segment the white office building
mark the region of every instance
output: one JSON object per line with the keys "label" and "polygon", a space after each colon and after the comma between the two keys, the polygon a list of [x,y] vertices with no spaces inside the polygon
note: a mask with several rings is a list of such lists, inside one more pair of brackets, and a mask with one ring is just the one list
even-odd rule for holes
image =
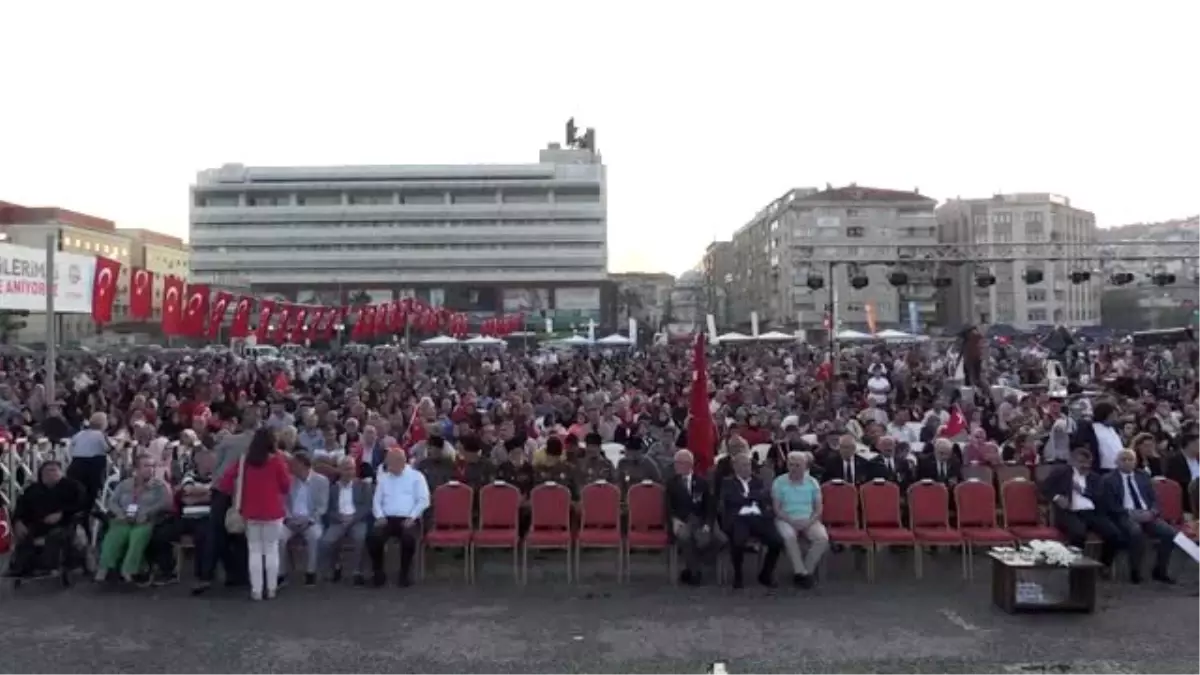
{"label": "white office building", "polygon": [[375,301],[412,295],[459,310],[487,312],[550,309],[598,311],[601,283],[606,279],[607,251],[605,168],[598,153],[588,148],[550,145],[533,165],[428,165],[301,167],[254,167],[232,164],[200,172],[191,191],[190,230],[192,277],[196,282],[233,283],[307,302],[337,302],[364,293]]}

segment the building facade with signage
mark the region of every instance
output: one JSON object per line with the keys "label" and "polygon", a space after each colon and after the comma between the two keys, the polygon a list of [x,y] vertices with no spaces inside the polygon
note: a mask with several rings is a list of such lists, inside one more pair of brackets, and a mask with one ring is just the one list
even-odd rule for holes
{"label": "building facade with signage", "polygon": [[537,163],[512,165],[432,165],[305,167],[254,167],[232,164],[201,172],[192,188],[190,214],[191,271],[196,282],[220,284],[233,278],[257,291],[307,303],[336,304],[366,300],[375,302],[410,296],[480,317],[514,312],[585,319],[600,318],[605,301],[615,305],[615,293],[607,282],[606,168],[593,148],[551,145],[541,152]]}
{"label": "building facade with signage", "polygon": [[164,281],[168,275],[190,280],[190,249],[180,238],[145,229],[123,228],[118,231],[129,237],[132,243],[130,265],[147,270],[154,275],[154,286],[152,302],[152,323],[157,323],[161,321]]}

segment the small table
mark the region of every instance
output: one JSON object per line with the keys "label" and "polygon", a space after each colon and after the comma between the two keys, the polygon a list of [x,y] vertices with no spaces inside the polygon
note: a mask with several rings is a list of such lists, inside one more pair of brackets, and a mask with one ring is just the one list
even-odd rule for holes
{"label": "small table", "polygon": [[[1069,566],[1063,566],[1014,560],[994,552],[987,552],[992,561],[992,588],[993,604],[1008,613],[1043,612],[1075,612],[1090,613],[1094,611],[1096,602],[1096,587],[1098,572],[1103,566],[1097,561],[1081,556]],[[1062,597],[1030,597],[1020,583],[1020,577],[1027,571],[1035,571],[1037,576],[1043,577],[1066,576],[1067,593]]]}

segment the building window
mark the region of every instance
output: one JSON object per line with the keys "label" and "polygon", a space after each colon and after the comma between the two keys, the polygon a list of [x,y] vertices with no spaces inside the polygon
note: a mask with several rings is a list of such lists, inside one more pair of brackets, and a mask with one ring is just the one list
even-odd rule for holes
{"label": "building window", "polygon": [[1043,213],[1039,211],[1032,211],[1023,213],[1024,223],[1043,223]]}
{"label": "building window", "polygon": [[1027,314],[1028,321],[1033,322],[1043,322],[1047,321],[1047,313],[1045,309],[1030,309]]}
{"label": "building window", "polygon": [[1028,302],[1045,302],[1047,297],[1045,289],[1028,289],[1026,294]]}
{"label": "building window", "polygon": [[847,303],[846,308],[847,312],[856,312],[860,313],[864,311],[864,306],[859,303]]}
{"label": "building window", "polygon": [[846,211],[846,215],[849,217],[856,217],[860,215],[859,209],[853,208],[848,208]]}
{"label": "building window", "polygon": [[992,214],[992,224],[1012,224],[1012,212],[996,212]]}
{"label": "building window", "polygon": [[847,228],[846,235],[849,238],[863,238],[865,233],[864,228],[856,226],[852,226]]}

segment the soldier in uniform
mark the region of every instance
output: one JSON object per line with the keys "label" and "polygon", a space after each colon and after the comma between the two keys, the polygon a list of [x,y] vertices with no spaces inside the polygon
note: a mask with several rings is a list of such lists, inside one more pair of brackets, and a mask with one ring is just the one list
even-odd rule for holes
{"label": "soldier in uniform", "polygon": [[459,440],[460,455],[455,463],[454,472],[454,478],[477,491],[495,480],[495,466],[490,460],[486,460],[482,457],[480,439],[475,436],[465,436]]}
{"label": "soldier in uniform", "polygon": [[551,482],[566,486],[575,494],[575,489],[572,468],[564,459],[564,450],[562,441],[557,437],[552,436],[547,441],[544,454],[534,466],[534,476],[535,484],[541,484]]}
{"label": "soldier in uniform", "polygon": [[439,435],[429,436],[425,443],[426,449],[425,457],[418,462],[416,467],[426,479],[431,494],[439,487],[453,479],[455,467],[453,461],[447,456],[444,439]]}
{"label": "soldier in uniform", "polygon": [[600,480],[614,482],[615,470],[610,460],[602,452],[602,438],[599,433],[591,432],[585,436],[585,446],[582,456],[576,460],[574,469],[575,485],[580,487]]}
{"label": "soldier in uniform", "polygon": [[663,483],[663,478],[659,466],[642,452],[642,438],[635,436],[626,439],[624,456],[619,460],[616,469],[618,482],[623,495],[627,492],[630,486],[638,484],[645,480],[650,480],[656,483]]}

